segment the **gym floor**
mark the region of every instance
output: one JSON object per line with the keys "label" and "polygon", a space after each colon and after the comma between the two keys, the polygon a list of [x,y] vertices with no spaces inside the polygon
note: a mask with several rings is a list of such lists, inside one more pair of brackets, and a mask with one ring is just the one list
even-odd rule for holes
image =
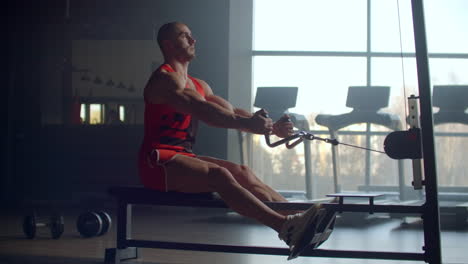
{"label": "gym floor", "polygon": [[[133,237],[137,239],[154,239],[172,241],[214,243],[284,247],[275,232],[251,220],[247,219],[225,209],[157,207],[142,207],[134,207]],[[82,238],[76,228],[76,220],[81,212],[77,209],[68,208],[63,210],[65,221],[65,231],[59,240],[53,240],[45,230],[38,231],[37,238],[30,240],[25,238],[22,229],[22,214],[12,211],[3,211],[0,220],[0,263],[69,264],[86,264],[103,263],[105,249],[115,247],[115,223],[109,232],[102,236],[90,238]],[[350,223],[351,216],[343,214],[337,221],[335,230],[330,238],[321,248],[352,250],[360,250],[420,252],[423,244],[423,235],[421,223],[415,218],[408,219],[404,226],[400,219],[392,219],[382,215],[375,215],[370,218],[365,219],[358,215],[356,223]],[[300,257],[288,262],[285,256],[278,256],[201,252],[174,250],[142,249],[138,260],[127,261],[123,263],[179,263],[183,264],[202,263],[221,263],[225,264],[236,263],[248,264],[259,263],[309,263],[359,264],[367,263],[378,264],[421,263],[425,262],[351,259],[335,259]],[[443,264],[468,264],[468,254],[465,249],[468,244],[468,227],[455,229],[445,228],[441,231]],[[111,216],[115,221],[115,209],[107,209]]]}

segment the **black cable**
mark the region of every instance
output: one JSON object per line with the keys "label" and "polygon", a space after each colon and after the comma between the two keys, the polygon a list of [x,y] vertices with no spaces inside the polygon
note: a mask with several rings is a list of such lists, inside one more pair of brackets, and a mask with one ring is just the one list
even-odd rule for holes
{"label": "black cable", "polygon": [[336,139],[323,138],[319,137],[307,132],[305,132],[305,134],[303,137],[309,140],[318,140],[323,141],[327,143],[331,144],[335,146],[339,144],[347,146],[361,149],[375,152],[379,153],[386,154],[386,153],[382,151],[364,147],[354,145],[340,142]]}
{"label": "black cable", "polygon": [[359,146],[348,144],[340,142],[337,143],[343,145],[347,146],[361,149],[375,152],[383,154],[387,154],[385,152],[378,150],[376,150],[372,149]]}

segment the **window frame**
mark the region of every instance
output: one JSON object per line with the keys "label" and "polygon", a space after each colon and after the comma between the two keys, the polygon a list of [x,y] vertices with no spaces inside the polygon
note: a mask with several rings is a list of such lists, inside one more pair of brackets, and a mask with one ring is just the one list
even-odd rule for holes
{"label": "window frame", "polygon": [[[354,57],[365,58],[366,62],[366,85],[369,86],[373,85],[372,79],[373,69],[372,60],[376,58],[397,58],[408,59],[406,58],[416,59],[416,52],[403,52],[405,51],[396,52],[372,51],[372,6],[373,0],[367,0],[367,20],[366,25],[367,29],[366,40],[367,45],[366,50],[362,52],[348,51],[305,51],[283,50],[260,50],[254,48],[254,43],[252,42],[251,51],[251,57],[250,62],[252,69],[251,81],[253,81],[255,74],[252,63],[256,57],[267,56],[292,56],[299,57],[303,56],[318,57]],[[468,53],[431,52],[428,52],[429,66],[434,59],[459,59],[468,60]],[[313,132],[329,134],[325,128]],[[468,133],[458,133],[455,135],[466,137]],[[253,25],[250,31],[253,39],[255,38],[254,34]],[[252,21],[254,21],[255,12],[252,12]],[[358,131],[350,131],[350,133],[358,132],[359,133],[363,133]],[[254,5],[254,0],[252,0],[252,8]],[[251,90],[255,89],[252,84]],[[430,28],[426,30],[430,32]],[[252,149],[249,149],[251,154]],[[252,162],[251,158],[249,161]]]}

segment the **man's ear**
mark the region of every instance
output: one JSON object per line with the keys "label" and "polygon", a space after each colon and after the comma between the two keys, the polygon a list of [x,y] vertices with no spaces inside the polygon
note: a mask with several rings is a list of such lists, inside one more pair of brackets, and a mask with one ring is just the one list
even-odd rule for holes
{"label": "man's ear", "polygon": [[167,40],[163,40],[162,43],[163,46],[165,50],[171,50],[173,46],[173,45],[171,41],[166,39]]}

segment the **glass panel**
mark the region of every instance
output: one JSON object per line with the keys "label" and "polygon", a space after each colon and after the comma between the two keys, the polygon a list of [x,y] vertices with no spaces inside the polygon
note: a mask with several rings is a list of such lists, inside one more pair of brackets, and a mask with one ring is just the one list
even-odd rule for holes
{"label": "glass panel", "polygon": [[[255,56],[254,61],[253,74],[254,96],[256,92],[256,87],[263,86],[295,86],[299,88],[296,107],[289,109],[290,112],[303,115],[307,118],[311,130],[321,129],[319,136],[329,137],[328,131],[323,127],[316,125],[315,117],[318,113],[339,114],[352,111],[346,105],[347,90],[350,85],[365,85],[366,79],[366,58],[336,57],[279,57]],[[253,170],[267,183],[280,190],[292,190],[305,191],[305,168],[304,161],[305,157],[304,150],[302,145],[290,150],[280,147],[271,149],[266,145],[263,136],[253,136]],[[321,188],[318,197],[322,197],[326,194],[333,192],[331,153],[330,145],[322,142],[311,141],[312,167],[317,178],[315,184]],[[355,169],[361,168],[362,173],[364,164],[357,166],[353,163]],[[343,154],[344,158],[355,159],[347,155],[346,149]],[[350,149],[349,155],[356,155]]]}
{"label": "glass panel", "polygon": [[[468,169],[468,165],[462,159],[464,151],[468,148],[468,125],[458,124],[453,123],[451,124],[436,125],[434,129],[437,154],[437,162],[439,182],[440,186],[467,186],[468,182],[466,179]],[[413,94],[418,94],[418,87],[416,71],[416,63],[415,58],[404,58],[404,66],[405,80],[403,83],[403,72],[401,58],[374,58],[372,61],[372,84],[384,84],[391,85],[391,96],[389,106],[389,111],[393,113],[398,113],[402,121],[406,114],[403,110],[406,108],[404,98],[403,87],[406,87],[406,96]],[[464,59],[430,59],[431,81],[433,85],[468,85],[468,76],[465,74],[468,69],[468,60]],[[377,163],[377,167],[386,167],[385,163]],[[390,176],[394,174],[388,174],[387,169],[382,175]],[[435,107],[434,112],[439,111]]]}
{"label": "glass panel", "polygon": [[86,120],[86,104],[81,104],[80,109],[80,113],[81,123],[87,123],[88,120]]}
{"label": "glass panel", "polygon": [[119,107],[119,117],[120,121],[125,122],[125,106],[121,105]]}
{"label": "glass panel", "polygon": [[468,53],[468,16],[466,15],[468,10],[468,1],[464,0],[432,0],[430,1],[424,1],[425,5],[425,13],[428,44],[428,49],[430,53]]}
{"label": "glass panel", "polygon": [[[465,14],[468,9],[468,2],[464,0],[454,0],[448,1],[440,0],[424,1],[427,42],[429,53],[468,53],[468,18]],[[372,13],[371,18],[372,51],[385,52],[415,52],[411,5],[411,1],[383,1],[379,0],[377,1],[372,1],[371,6]],[[402,50],[400,47],[400,39],[402,43]]]}
{"label": "glass panel", "polygon": [[468,59],[430,59],[431,85],[454,85],[459,84],[468,85]]}
{"label": "glass panel", "polygon": [[381,110],[400,115],[400,120],[404,120],[407,112],[407,100],[406,98],[413,94],[418,96],[418,86],[416,62],[415,58],[390,58],[373,58],[371,61],[371,84],[374,85],[390,86],[390,99],[388,108]]}
{"label": "glass panel", "polygon": [[295,86],[299,88],[296,106],[289,111],[304,114],[316,113],[338,114],[348,112],[352,109],[346,107],[346,99],[348,87],[352,85],[365,85],[366,81],[366,58],[342,57],[313,57],[275,56],[255,56],[253,62],[253,95],[256,95],[256,87],[263,86]]}
{"label": "glass panel", "polygon": [[254,0],[254,50],[264,50],[335,51],[339,50],[344,51],[366,51],[366,21],[367,13],[366,0],[349,0],[345,1],[335,0],[321,1],[323,0]]}
{"label": "glass panel", "polygon": [[435,125],[434,129],[435,133],[435,138],[436,150],[438,154],[436,157],[437,159],[438,183],[440,186],[463,187],[468,187],[468,164],[466,161],[466,157],[468,146],[468,124],[463,124],[449,123],[445,124]]}
{"label": "glass panel", "polygon": [[101,104],[91,104],[90,107],[90,124],[102,124],[103,122],[102,114],[103,112],[103,108]]}
{"label": "glass panel", "polygon": [[[435,125],[435,138],[437,153],[437,165],[440,186],[468,186],[468,165],[465,160],[466,152],[468,148],[468,124],[450,123]],[[430,59],[431,80],[433,85],[459,85],[468,86],[468,77],[466,73],[468,70],[468,59]],[[434,108],[434,113],[438,112],[439,108]],[[455,97],[452,102],[459,101]],[[468,109],[465,109],[465,114],[468,114]],[[464,102],[468,101],[466,97]]]}
{"label": "glass panel", "polygon": [[388,0],[386,1],[377,0],[371,2],[371,51],[378,52],[415,52],[412,17],[411,2],[407,1]]}

